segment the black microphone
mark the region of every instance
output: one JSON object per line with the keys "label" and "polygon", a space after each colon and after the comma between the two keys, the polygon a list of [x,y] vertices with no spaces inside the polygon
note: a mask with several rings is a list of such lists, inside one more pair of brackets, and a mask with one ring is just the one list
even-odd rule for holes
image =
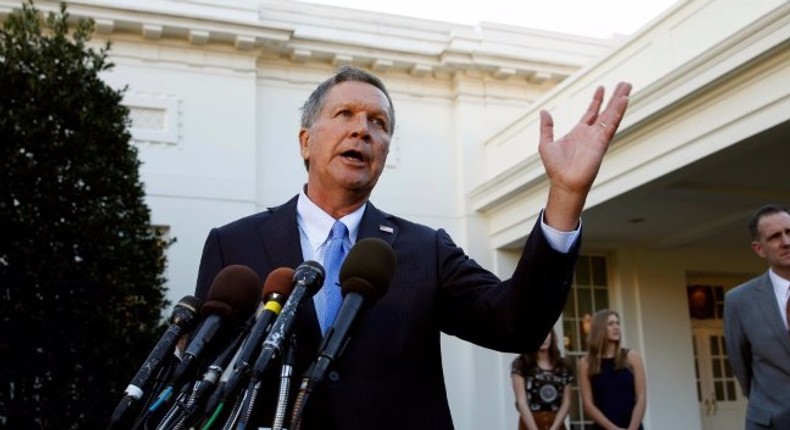
{"label": "black microphone", "polygon": [[354,322],[363,306],[373,304],[386,293],[395,270],[397,261],[394,251],[386,241],[378,238],[366,238],[357,242],[349,252],[340,269],[339,278],[343,300],[341,307],[334,321],[327,331],[319,348],[318,356],[306,373],[305,378],[317,384],[322,381],[329,365],[338,358],[347,342]]}
{"label": "black microphone", "polygon": [[198,321],[197,312],[202,304],[202,300],[189,295],[182,298],[174,307],[169,319],[170,324],[158,342],[148,356],[125,390],[125,396],[118,405],[111,417],[109,427],[112,428],[125,421],[138,402],[146,393],[155,375],[160,371],[165,360],[172,356],[176,345],[182,335],[192,330]]}
{"label": "black microphone", "polygon": [[263,297],[257,313],[257,318],[246,339],[244,344],[238,354],[234,359],[233,369],[229,377],[222,377],[228,380],[221,384],[211,397],[206,407],[206,412],[211,413],[221,401],[223,402],[236,395],[239,388],[249,376],[252,364],[259,353],[264,339],[275,320],[281,312],[283,306],[293,289],[294,269],[282,267],[271,271],[264,282]]}
{"label": "black microphone", "polygon": [[323,381],[329,366],[339,357],[349,340],[349,336],[354,322],[363,306],[373,304],[386,293],[397,264],[395,252],[387,242],[378,238],[366,238],[357,242],[349,252],[340,269],[339,278],[342,293],[344,297],[341,307],[334,321],[327,331],[319,348],[318,356],[303,377],[294,407],[291,421],[293,429],[298,429],[301,419],[301,413],[311,392]]}
{"label": "black microphone", "polygon": [[200,313],[204,316],[204,320],[192,337],[183,354],[179,363],[174,372],[169,384],[159,394],[157,399],[147,410],[145,415],[139,420],[146,420],[163,405],[168,403],[174,392],[179,392],[186,380],[193,377],[202,359],[211,354],[211,349],[220,346],[227,336],[227,332],[228,322],[244,321],[251,315],[260,299],[260,282],[258,276],[251,268],[241,265],[229,265],[220,270],[213,281],[208,292],[208,299],[201,308]]}
{"label": "black microphone", "polygon": [[[188,397],[178,403],[178,407],[181,411],[180,416],[176,415],[162,427],[167,428],[175,421],[174,429],[192,428],[197,422],[208,418],[217,407],[228,398],[236,395],[238,387],[249,375],[250,363],[259,352],[263,338],[268,332],[273,320],[278,316],[284,303],[292,291],[294,269],[283,267],[270,272],[264,283],[262,297],[255,314],[251,315],[245,326],[227,348],[216,357],[204,374],[202,380],[196,383]],[[204,397],[210,393],[211,397],[203,409]]]}
{"label": "black microphone", "polygon": [[260,379],[274,359],[282,355],[283,346],[287,344],[290,333],[298,312],[305,300],[313,295],[321,288],[325,276],[325,272],[321,264],[309,259],[296,268],[293,280],[294,288],[292,293],[286,302],[281,313],[275,321],[263,344],[261,351],[253,367],[246,394],[243,400],[238,428],[246,428],[252,413],[261,383]]}
{"label": "black microphone", "polygon": [[218,336],[226,322],[243,321],[253,313],[260,298],[260,281],[256,273],[251,268],[241,265],[229,265],[219,271],[209,289],[208,299],[202,306],[200,311],[204,319],[197,331],[190,341],[174,374],[173,381],[176,387],[182,382],[184,378],[189,376],[195,368],[201,355],[212,343]]}
{"label": "black microphone", "polygon": [[263,343],[261,352],[253,367],[252,380],[258,379],[268,367],[272,359],[282,351],[282,345],[286,342],[296,317],[297,313],[305,300],[313,295],[321,288],[325,276],[325,272],[321,264],[312,260],[308,260],[301,264],[295,271],[293,278],[294,289],[284,306],[281,313],[276,320]]}

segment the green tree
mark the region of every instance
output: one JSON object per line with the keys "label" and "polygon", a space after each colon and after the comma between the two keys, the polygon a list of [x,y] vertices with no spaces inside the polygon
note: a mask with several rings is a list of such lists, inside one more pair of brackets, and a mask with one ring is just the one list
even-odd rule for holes
{"label": "green tree", "polygon": [[0,217],[0,428],[104,428],[130,379],[162,331],[161,312],[165,303],[164,273],[166,244],[152,228],[139,175],[136,147],[130,145],[128,109],[121,105],[122,93],[103,83],[99,75],[113,66],[108,60],[109,43],[97,50],[86,45],[94,31],[92,20],[71,20],[63,3],[58,13],[41,14],[31,2],[7,17],[0,35]]}

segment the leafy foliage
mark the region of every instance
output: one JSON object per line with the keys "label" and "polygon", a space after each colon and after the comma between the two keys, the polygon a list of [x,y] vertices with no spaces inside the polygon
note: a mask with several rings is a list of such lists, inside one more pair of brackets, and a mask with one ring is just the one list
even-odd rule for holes
{"label": "leafy foliage", "polygon": [[99,77],[113,65],[107,60],[108,44],[97,50],[86,46],[94,30],[92,21],[70,19],[64,3],[58,12],[43,17],[31,2],[7,17],[0,35],[0,204],[0,428],[104,428],[126,385],[161,332],[161,311],[165,303],[164,273],[166,243],[151,229],[149,209],[145,206],[136,148],[130,145],[128,110],[120,104],[123,92],[111,89]]}

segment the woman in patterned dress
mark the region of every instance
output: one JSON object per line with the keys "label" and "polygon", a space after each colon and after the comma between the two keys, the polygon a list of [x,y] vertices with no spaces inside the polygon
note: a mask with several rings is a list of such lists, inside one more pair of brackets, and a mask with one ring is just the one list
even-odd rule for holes
{"label": "woman in patterned dress", "polygon": [[574,379],[572,369],[560,355],[554,330],[552,330],[547,337],[537,352],[519,355],[511,364],[511,379],[516,401],[516,407],[520,413],[518,430],[565,430],[564,421],[569,412],[571,396],[570,391],[570,384]]}

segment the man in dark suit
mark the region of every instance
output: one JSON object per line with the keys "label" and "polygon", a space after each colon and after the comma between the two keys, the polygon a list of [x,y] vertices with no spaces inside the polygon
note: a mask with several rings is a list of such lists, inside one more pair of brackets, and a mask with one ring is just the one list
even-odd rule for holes
{"label": "man in dark suit", "polygon": [[[304,105],[299,140],[301,154],[307,167],[308,181],[302,192],[284,205],[250,216],[211,231],[204,247],[196,294],[204,298],[214,276],[223,267],[235,263],[252,267],[263,279],[271,270],[284,266],[293,268],[308,259],[323,262],[331,226],[339,219],[348,229],[347,245],[368,237],[378,237],[390,243],[397,257],[397,267],[387,294],[358,317],[354,335],[322,386],[315,391],[303,414],[302,430],[407,429],[453,429],[441,366],[440,335],[441,331],[485,347],[508,352],[523,352],[537,349],[561,313],[570,286],[579,244],[580,213],[603,157],[625,111],[631,85],[620,83],[606,108],[601,111],[603,88],[598,88],[589,107],[579,123],[566,136],[554,141],[552,117],[542,111],[539,150],[550,181],[550,192],[542,216],[530,235],[521,259],[511,279],[502,281],[465,255],[445,231],[432,229],[388,214],[374,207],[367,199],[383,170],[395,124],[394,108],[386,88],[378,78],[360,69],[345,67],[315,90]],[[327,306],[326,285],[301,309],[294,329],[297,339],[295,374],[300,374],[314,359],[322,336],[320,326]]]}
{"label": "man in dark suit", "polygon": [[790,280],[790,213],[784,208],[773,205],[766,205],[756,211],[749,223],[749,229],[753,238],[752,248],[756,254],[767,261],[769,265],[768,272],[733,289],[726,294],[724,315],[725,333],[729,363],[748,400],[745,429],[790,429],[790,335],[788,324],[788,303]]}

